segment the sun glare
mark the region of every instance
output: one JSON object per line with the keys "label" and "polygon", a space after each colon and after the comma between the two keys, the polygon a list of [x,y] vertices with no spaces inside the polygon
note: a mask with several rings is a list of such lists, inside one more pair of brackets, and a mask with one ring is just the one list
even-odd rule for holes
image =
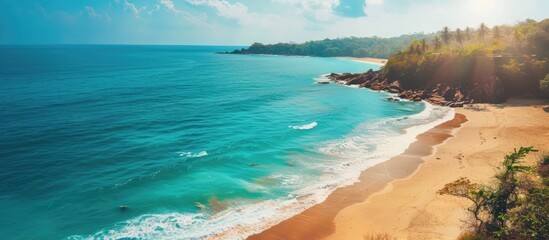
{"label": "sun glare", "polygon": [[493,11],[493,10],[496,5],[496,0],[471,0],[470,2],[469,0],[470,9],[475,11],[477,13],[482,13],[487,14]]}

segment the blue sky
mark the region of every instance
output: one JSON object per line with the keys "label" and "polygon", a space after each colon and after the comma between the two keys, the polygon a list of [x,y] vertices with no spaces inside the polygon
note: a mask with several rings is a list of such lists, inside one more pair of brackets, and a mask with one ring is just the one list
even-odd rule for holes
{"label": "blue sky", "polygon": [[482,21],[489,25],[500,24],[513,24],[528,18],[539,20],[549,17],[549,1],[544,0],[332,0],[95,0],[0,0],[0,43],[9,44],[83,44],[91,43],[108,44],[184,44],[207,45],[248,45],[256,41],[265,43],[301,41],[351,36],[376,36],[387,37],[416,32],[435,32],[446,26],[453,28],[477,25]]}

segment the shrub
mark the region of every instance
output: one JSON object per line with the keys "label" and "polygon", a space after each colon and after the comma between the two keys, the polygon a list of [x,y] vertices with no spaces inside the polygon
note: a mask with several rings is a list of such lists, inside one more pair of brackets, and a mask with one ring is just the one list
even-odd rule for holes
{"label": "shrub", "polygon": [[457,240],[485,240],[489,239],[489,238],[481,234],[477,233],[473,231],[465,231],[467,232],[463,232],[458,236]]}
{"label": "shrub", "polygon": [[543,96],[549,98],[549,74],[548,74],[541,80],[540,81],[540,90]]}
{"label": "shrub", "polygon": [[462,178],[452,183],[446,184],[444,188],[436,193],[445,194],[466,198],[473,203],[468,209],[473,217],[470,223],[474,231],[464,233],[457,239],[541,239],[549,239],[549,183],[547,173],[549,165],[549,155],[542,157],[537,167],[537,171],[532,171],[536,168],[523,165],[522,160],[528,153],[537,151],[530,147],[522,147],[506,156],[495,177],[497,181],[494,186],[486,186],[473,183],[466,178]]}

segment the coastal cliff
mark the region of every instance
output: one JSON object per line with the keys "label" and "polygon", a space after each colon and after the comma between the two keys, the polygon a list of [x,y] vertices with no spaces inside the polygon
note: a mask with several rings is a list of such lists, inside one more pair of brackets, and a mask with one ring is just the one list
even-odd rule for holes
{"label": "coastal cliff", "polygon": [[[439,57],[432,65],[437,67],[420,77],[416,73],[407,75],[391,76],[391,72],[384,69],[377,71],[370,70],[366,72],[353,74],[349,73],[338,74],[334,73],[327,76],[330,80],[347,85],[356,85],[378,91],[385,91],[396,94],[399,98],[414,101],[424,100],[439,105],[454,107],[461,107],[466,104],[479,103],[502,103],[509,97],[520,95],[537,94],[538,87],[535,83],[529,84],[524,82],[520,87],[507,83],[495,73],[496,63],[491,59],[482,57],[482,58]],[[391,97],[388,99],[398,101],[398,98]],[[388,64],[393,64],[390,60]]]}
{"label": "coastal cliff", "polygon": [[[334,73],[329,74],[327,78],[337,83],[348,85],[357,85],[362,88],[368,88],[377,91],[385,91],[396,94],[401,99],[405,99],[411,101],[419,101],[424,100],[434,104],[452,107],[461,107],[465,104],[475,103],[475,97],[479,97],[477,99],[485,100],[482,96],[478,94],[480,91],[471,91],[468,89],[461,89],[452,87],[439,83],[432,87],[419,88],[415,89],[407,88],[403,88],[401,83],[398,80],[392,81],[386,77],[379,71],[374,71],[370,69],[369,71],[355,74],[347,73],[340,74]],[[397,98],[393,97],[389,97],[388,101],[401,101]],[[497,90],[492,90],[498,94],[502,94]],[[464,91],[467,95],[463,95]]]}

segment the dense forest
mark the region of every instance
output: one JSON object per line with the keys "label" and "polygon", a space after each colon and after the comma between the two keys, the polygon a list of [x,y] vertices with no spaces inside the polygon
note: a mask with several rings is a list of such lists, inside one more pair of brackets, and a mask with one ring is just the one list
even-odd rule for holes
{"label": "dense forest", "polygon": [[340,56],[359,57],[387,58],[393,54],[403,50],[415,39],[431,39],[434,34],[429,34],[415,33],[417,34],[404,35],[397,37],[390,38],[370,37],[355,37],[332,39],[328,39],[316,41],[309,41],[301,44],[289,43],[266,44],[256,43],[252,44],[249,48],[245,48],[231,52],[235,54],[263,54],[286,55],[314,56],[327,57],[336,57]]}
{"label": "dense forest", "polygon": [[416,88],[429,89],[441,84],[447,87],[464,90],[475,96],[482,96],[484,102],[503,102],[508,96],[522,95],[538,96],[542,95],[549,96],[549,19],[541,21],[527,20],[512,26],[504,25],[489,27],[482,23],[476,28],[456,29],[452,30],[447,27],[430,39],[425,38],[412,41],[405,50],[401,51],[390,57],[382,72],[384,76],[391,81],[398,81],[406,88],[412,89]]}

